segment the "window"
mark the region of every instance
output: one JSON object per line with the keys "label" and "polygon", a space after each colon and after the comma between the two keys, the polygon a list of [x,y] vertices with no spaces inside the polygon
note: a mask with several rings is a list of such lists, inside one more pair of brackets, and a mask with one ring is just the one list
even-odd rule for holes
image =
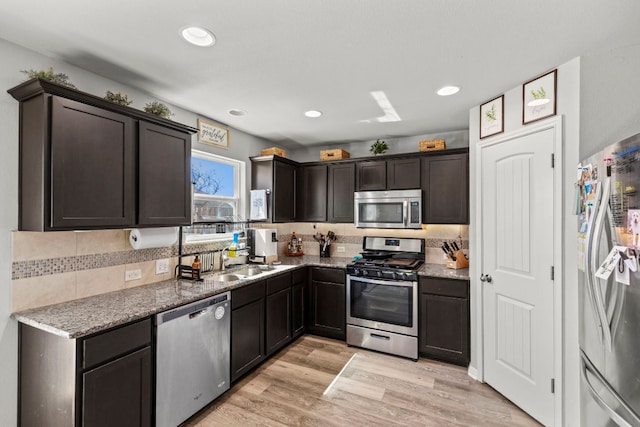
{"label": "window", "polygon": [[[245,204],[245,162],[232,159],[197,150],[192,150],[191,168],[193,187],[193,207],[192,218],[194,223],[203,222],[231,222],[244,220]],[[212,227],[206,226],[200,227],[196,225],[185,230],[187,241],[225,237],[226,233],[235,231],[232,226],[224,226]],[[212,236],[215,232],[216,236]]]}

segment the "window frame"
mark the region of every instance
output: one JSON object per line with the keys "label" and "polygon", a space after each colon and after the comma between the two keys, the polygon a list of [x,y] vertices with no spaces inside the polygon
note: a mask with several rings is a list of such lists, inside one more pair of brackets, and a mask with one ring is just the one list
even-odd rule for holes
{"label": "window frame", "polygon": [[[246,216],[246,162],[244,161],[227,157],[201,150],[192,149],[191,153],[191,157],[229,165],[234,167],[234,196],[218,196],[195,192],[195,186],[192,185],[192,224],[193,222],[193,209],[196,200],[218,200],[235,204],[235,217],[244,219]],[[232,238],[234,232],[216,233],[214,228],[212,228],[213,233],[184,233],[184,243],[206,241],[227,240]]]}

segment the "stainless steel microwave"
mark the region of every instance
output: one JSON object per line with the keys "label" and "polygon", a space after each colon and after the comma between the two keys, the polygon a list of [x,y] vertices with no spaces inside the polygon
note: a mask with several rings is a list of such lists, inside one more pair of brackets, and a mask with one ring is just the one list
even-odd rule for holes
{"label": "stainless steel microwave", "polygon": [[361,228],[421,228],[422,220],[421,216],[422,212],[422,190],[417,189],[413,190],[400,190],[380,191],[354,192],[354,222],[356,227]]}

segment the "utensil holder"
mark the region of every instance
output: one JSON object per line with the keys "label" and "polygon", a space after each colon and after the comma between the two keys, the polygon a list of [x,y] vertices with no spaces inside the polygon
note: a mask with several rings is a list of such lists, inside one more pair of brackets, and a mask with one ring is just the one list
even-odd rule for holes
{"label": "utensil holder", "polygon": [[324,244],[320,244],[320,257],[323,258],[329,258],[330,256],[330,247],[332,246],[328,245],[324,246]]}
{"label": "utensil holder", "polygon": [[456,261],[451,260],[447,260],[446,267],[452,269],[458,269],[467,268],[469,267],[469,263],[463,251],[459,250],[455,252]]}

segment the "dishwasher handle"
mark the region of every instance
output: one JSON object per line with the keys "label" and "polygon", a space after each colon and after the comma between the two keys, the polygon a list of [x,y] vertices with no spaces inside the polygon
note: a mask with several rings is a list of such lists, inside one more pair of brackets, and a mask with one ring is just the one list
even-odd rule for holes
{"label": "dishwasher handle", "polygon": [[194,319],[207,312],[208,309],[213,306],[231,300],[231,295],[229,291],[225,293],[221,294],[172,309],[156,315],[155,319],[156,327],[162,324],[184,316],[189,316],[189,319]]}

